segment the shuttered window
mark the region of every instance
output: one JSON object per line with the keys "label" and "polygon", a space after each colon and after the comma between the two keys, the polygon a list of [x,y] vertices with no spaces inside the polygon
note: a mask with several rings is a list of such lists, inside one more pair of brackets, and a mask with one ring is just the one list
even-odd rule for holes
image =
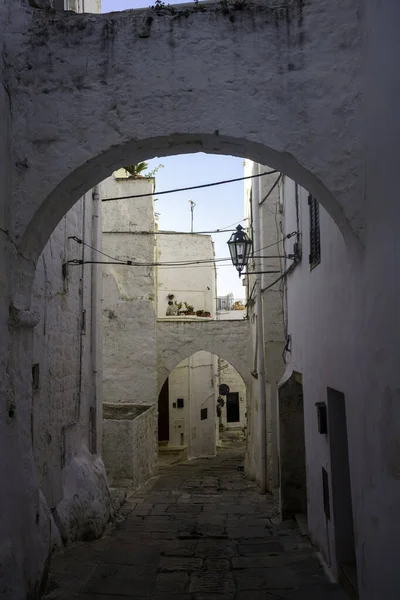
{"label": "shuttered window", "polygon": [[312,269],[320,263],[321,259],[320,229],[319,208],[319,204],[317,200],[310,195],[309,194],[308,201],[309,206],[310,226],[310,252],[309,257],[310,269]]}

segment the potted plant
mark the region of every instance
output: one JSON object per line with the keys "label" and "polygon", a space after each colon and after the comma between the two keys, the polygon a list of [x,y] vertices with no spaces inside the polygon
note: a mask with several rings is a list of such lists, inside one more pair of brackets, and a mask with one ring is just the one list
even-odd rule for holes
{"label": "potted plant", "polygon": [[129,174],[132,178],[136,179],[145,177],[141,174],[148,168],[148,164],[149,163],[143,162],[137,164],[123,167]]}
{"label": "potted plant", "polygon": [[195,315],[194,308],[194,306],[189,304],[185,301],[184,303],[186,308],[186,311],[184,311],[186,315]]}
{"label": "potted plant", "polygon": [[196,316],[201,317],[205,316],[204,315],[204,310],[197,310],[196,312]]}
{"label": "potted plant", "polygon": [[168,300],[171,301],[173,300],[175,296],[173,296],[175,295],[171,293],[167,295]]}
{"label": "potted plant", "polygon": [[206,317],[211,317],[211,313],[207,311],[203,311],[203,316]]}

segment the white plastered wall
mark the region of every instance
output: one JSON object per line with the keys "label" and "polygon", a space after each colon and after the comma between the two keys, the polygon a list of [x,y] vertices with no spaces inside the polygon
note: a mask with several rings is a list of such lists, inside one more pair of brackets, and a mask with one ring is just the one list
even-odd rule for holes
{"label": "white plastered wall", "polygon": [[[103,385],[105,402],[129,402],[142,404],[154,404],[157,400],[156,328],[154,274],[155,239],[154,230],[154,212],[153,203],[154,179],[127,179],[124,171],[119,171],[101,184],[101,193],[103,199],[148,193],[149,197],[103,202],[102,207],[103,233],[103,251],[110,256],[122,261],[133,260],[150,266],[103,265],[103,290],[102,313],[104,331],[103,354]],[[114,262],[109,258],[105,257],[105,262]]]}

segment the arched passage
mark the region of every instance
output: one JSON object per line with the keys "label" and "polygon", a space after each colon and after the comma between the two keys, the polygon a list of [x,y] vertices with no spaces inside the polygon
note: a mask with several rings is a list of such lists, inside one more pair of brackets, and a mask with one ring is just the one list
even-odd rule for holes
{"label": "arched passage", "polygon": [[[244,156],[282,171],[316,196],[335,220],[348,240],[361,229],[363,220],[362,197],[361,149],[358,133],[358,82],[360,66],[360,35],[356,8],[350,3],[344,8],[325,3],[317,8],[295,1],[285,9],[257,6],[226,14],[217,6],[211,6],[204,12],[155,15],[142,10],[104,15],[49,14],[44,11],[31,11],[24,14],[32,32],[29,42],[19,50],[18,78],[11,78],[10,91],[15,95],[19,118],[14,117],[13,132],[20,145],[15,150],[15,195],[12,232],[23,256],[35,262],[57,223],[82,194],[122,164],[159,156],[200,151]],[[335,17],[343,24],[333,35],[325,35]],[[35,91],[27,94],[31,73],[35,73]],[[30,115],[30,126],[26,126],[24,114]]]}
{"label": "arched passage", "polygon": [[251,384],[251,359],[252,355],[249,322],[245,320],[238,321],[227,320],[223,321],[187,322],[183,321],[161,321],[157,322],[158,354],[158,372],[159,392],[169,374],[181,361],[202,350],[218,356],[224,359],[234,367],[247,385]]}
{"label": "arched passage", "polygon": [[[242,431],[246,424],[247,386],[244,380],[235,368],[227,361],[208,351],[200,350],[179,362],[170,372],[162,385],[158,400],[158,424],[159,458],[175,461],[186,459],[215,456],[218,446],[222,444],[220,440],[220,429],[224,430],[228,423],[235,423],[240,439],[244,436]],[[220,384],[230,385],[227,393],[220,391]]]}

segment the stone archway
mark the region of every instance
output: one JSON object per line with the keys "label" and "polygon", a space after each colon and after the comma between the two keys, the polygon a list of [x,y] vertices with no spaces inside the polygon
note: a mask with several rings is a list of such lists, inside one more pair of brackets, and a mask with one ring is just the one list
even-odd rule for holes
{"label": "stone archway", "polygon": [[[50,517],[39,493],[30,442],[31,376],[29,361],[35,316],[29,312],[31,287],[37,259],[56,225],[82,194],[122,164],[159,156],[199,151],[244,156],[284,172],[315,195],[337,223],[350,246],[356,246],[363,222],[363,179],[359,90],[361,46],[361,27],[354,1],[337,4],[324,0],[306,5],[300,0],[293,0],[283,9],[273,0],[272,7],[250,6],[241,11],[223,11],[219,6],[207,5],[207,11],[156,15],[145,10],[99,16],[47,12],[31,8],[22,0],[11,11],[0,9],[1,22],[9,26],[5,33],[1,74],[7,98],[1,94],[7,140],[3,146],[7,166],[7,229],[2,232],[10,248],[4,281],[12,280],[12,289],[2,307],[5,338],[7,372],[4,379],[9,419],[4,416],[5,464],[9,475],[3,525],[6,521],[4,550],[7,580],[19,596],[36,595],[45,576],[51,541]],[[13,311],[9,330],[6,322],[10,300],[19,311]]]}
{"label": "stone archway", "polygon": [[232,365],[240,375],[247,386],[251,385],[251,371],[252,349],[249,324],[247,320],[227,320],[217,321],[213,320],[201,322],[171,321],[158,321],[157,326],[157,357],[159,392],[167,377],[180,362],[199,351],[203,350],[222,358]]}
{"label": "stone archway", "polygon": [[[99,15],[80,15],[27,9],[18,26],[31,29],[26,44],[10,52],[18,68],[9,72],[9,90],[18,109],[12,116],[13,134],[19,141],[14,148],[15,198],[12,208],[12,235],[23,257],[35,262],[56,224],[81,195],[126,161],[135,162],[152,157],[199,151],[244,156],[282,171],[315,195],[333,217],[350,244],[363,225],[361,155],[358,131],[358,84],[360,68],[360,34],[356,8],[352,3],[338,7],[327,1],[314,6],[294,0],[285,8],[256,6],[226,13],[217,5],[208,5],[206,10],[158,15],[145,10]],[[340,22],[341,27],[332,32],[331,23]]]}

